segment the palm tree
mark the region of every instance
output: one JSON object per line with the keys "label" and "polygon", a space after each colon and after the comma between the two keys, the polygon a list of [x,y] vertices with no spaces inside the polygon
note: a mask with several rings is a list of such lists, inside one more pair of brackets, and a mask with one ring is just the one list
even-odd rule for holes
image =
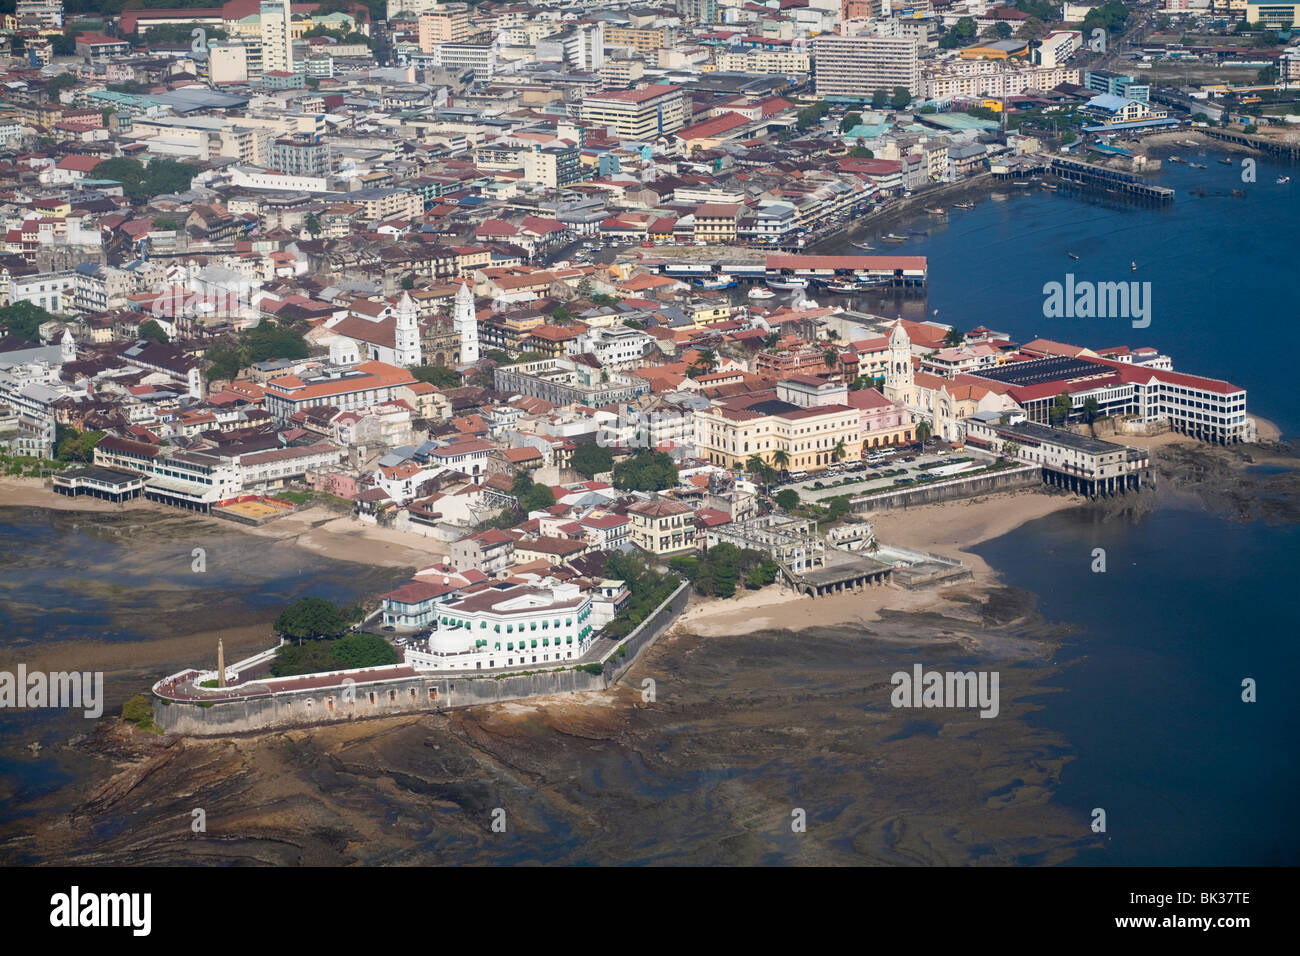
{"label": "palm tree", "polygon": [[916,429],[916,437],[921,442],[923,451],[932,433],[932,429],[928,422],[923,420],[918,422]]}
{"label": "palm tree", "polygon": [[834,370],[838,362],[838,357],[836,351],[833,349],[827,349],[824,353],[824,363],[828,369]]}
{"label": "palm tree", "polygon": [[774,465],[783,472],[788,470],[790,459],[788,453],[783,449],[778,449],[773,455],[772,460]]}
{"label": "palm tree", "polygon": [[831,456],[833,461],[838,462],[842,461],[847,455],[845,444],[841,438],[834,447]]}

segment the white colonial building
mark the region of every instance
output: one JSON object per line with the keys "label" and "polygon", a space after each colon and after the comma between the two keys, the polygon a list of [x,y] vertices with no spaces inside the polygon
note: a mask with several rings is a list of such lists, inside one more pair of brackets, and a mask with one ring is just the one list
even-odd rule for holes
{"label": "white colonial building", "polygon": [[480,670],[551,664],[579,659],[591,645],[595,634],[591,595],[584,595],[575,584],[536,585],[499,582],[467,596],[458,592],[438,600],[434,608],[433,628],[425,649],[407,649],[405,662],[418,670]]}

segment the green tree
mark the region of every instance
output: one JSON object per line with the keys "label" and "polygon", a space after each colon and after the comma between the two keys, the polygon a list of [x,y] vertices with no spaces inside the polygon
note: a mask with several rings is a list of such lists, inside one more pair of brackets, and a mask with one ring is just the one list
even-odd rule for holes
{"label": "green tree", "polygon": [[850,151],[849,155],[853,158],[858,159],[871,159],[875,157],[873,151],[864,145],[855,145]]}
{"label": "green tree", "polygon": [[960,346],[964,340],[964,335],[955,327],[951,327],[945,334],[942,342],[946,345],[952,347]]}
{"label": "green tree", "polygon": [[408,291],[414,288],[415,284],[414,276],[406,275],[400,281],[400,287],[404,290]]}
{"label": "green tree", "polygon": [[325,638],[337,638],[344,632],[347,623],[341,610],[329,601],[318,597],[305,597],[297,600],[277,617],[273,625],[274,630],[288,638],[315,640]]}
{"label": "green tree", "polygon": [[692,378],[697,378],[702,375],[710,374],[716,369],[718,364],[716,354],[713,349],[703,349],[687,370],[687,375]]}
{"label": "green tree", "polygon": [[775,467],[782,470],[787,470],[790,462],[790,457],[788,453],[785,449],[779,448],[773,453],[772,462]]}
{"label": "green tree", "polygon": [[1049,413],[1050,422],[1054,425],[1062,425],[1067,421],[1072,409],[1072,402],[1068,391],[1064,391],[1055,398]]}
{"label": "green tree", "polygon": [[1082,414],[1085,421],[1090,427],[1090,431],[1095,435],[1095,420],[1100,417],[1101,411],[1100,404],[1095,397],[1090,396],[1086,398],[1082,407]]}
{"label": "green tree", "polygon": [[1047,34],[1048,28],[1042,19],[1036,16],[1031,16],[1023,22],[1020,28],[1016,33],[1016,37],[1020,39],[1031,40],[1036,40],[1040,39]]}
{"label": "green tree", "polygon": [[823,360],[826,367],[831,370],[835,369],[839,361],[837,352],[832,348],[827,348],[823,354]]}
{"label": "green tree", "polygon": [[139,338],[156,342],[162,344],[168,344],[170,340],[165,330],[154,319],[149,319],[139,325],[137,332]]}
{"label": "green tree", "polygon": [[45,309],[32,303],[24,301],[0,307],[0,324],[9,335],[33,343],[39,342],[39,326],[57,317]]}
{"label": "green tree", "polygon": [[56,425],[55,456],[60,461],[92,463],[94,447],[104,436],[104,432],[92,431],[81,432],[68,426]]}
{"label": "green tree", "polygon": [[888,105],[890,96],[889,92],[883,89],[876,89],[872,94],[871,105],[874,110],[879,110],[883,109]]}
{"label": "green tree", "polygon": [[351,633],[333,642],[330,650],[340,669],[350,669],[391,665],[399,663],[401,659],[394,647],[385,639],[379,635],[368,633]]}
{"label": "green tree", "polygon": [[583,442],[577,446],[571,460],[571,467],[587,478],[592,479],[597,474],[609,472],[613,466],[613,455],[611,450],[594,442]]}
{"label": "green tree", "polygon": [[997,37],[1001,39],[1006,39],[1012,37],[1013,29],[1008,22],[1000,21],[994,25],[994,32]]}
{"label": "green tree", "polygon": [[304,217],[303,226],[306,231],[313,236],[319,236],[323,231],[323,227],[317,215],[313,212],[308,214]]}
{"label": "green tree", "polygon": [[644,449],[634,456],[615,463],[613,467],[613,483],[619,490],[658,491],[674,487],[678,481],[677,468],[671,456],[665,453]]}
{"label": "green tree", "polygon": [[799,504],[800,499],[796,490],[787,488],[777,492],[775,499],[777,504],[783,511],[792,512]]}
{"label": "green tree", "polygon": [[832,460],[837,463],[844,460],[847,456],[847,450],[843,439],[839,439],[833,449],[831,455]]}
{"label": "green tree", "polygon": [[[64,72],[56,75],[48,81],[46,88],[51,100],[57,101],[61,91],[77,86],[79,81],[76,74]],[[54,41],[65,39],[72,45],[72,37],[55,37]],[[72,50],[67,53],[59,53],[56,48],[55,55],[71,55]]]}
{"label": "green tree", "polygon": [[460,375],[451,368],[444,366],[424,365],[407,367],[409,372],[419,381],[431,384],[438,388],[452,388],[459,387],[462,383]]}
{"label": "green tree", "polygon": [[860,114],[855,112],[850,112],[841,120],[840,127],[841,134],[847,132],[861,124],[862,118]]}
{"label": "green tree", "polygon": [[922,420],[917,423],[915,431],[917,440],[921,442],[923,449],[932,435],[932,428],[928,422]]}
{"label": "green tree", "polygon": [[550,487],[544,484],[533,482],[529,479],[528,489],[518,499],[521,510],[526,514],[547,509],[555,505],[555,497]]}
{"label": "green tree", "polygon": [[151,231],[178,231],[183,228],[183,224],[175,220],[168,217],[155,217],[151,224]]}
{"label": "green tree", "polygon": [[134,201],[148,200],[160,195],[188,191],[194,176],[198,171],[197,167],[170,159],[154,159],[147,166],[134,159],[119,157],[99,162],[91,171],[91,178],[112,180],[121,183],[126,196]]}

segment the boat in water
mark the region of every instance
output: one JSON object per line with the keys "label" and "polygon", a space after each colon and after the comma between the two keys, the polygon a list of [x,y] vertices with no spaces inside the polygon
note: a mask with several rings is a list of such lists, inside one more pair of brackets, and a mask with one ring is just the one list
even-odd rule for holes
{"label": "boat in water", "polygon": [[1054,191],[1058,189],[1058,185],[1052,183],[1044,182],[1040,185],[1045,189]]}
{"label": "boat in water", "polygon": [[825,283],[825,287],[830,293],[849,295],[857,293],[863,290],[858,283],[850,281],[838,280],[833,280]]}
{"label": "boat in water", "polygon": [[882,242],[899,243],[907,241],[908,237],[891,233],[880,237]]}
{"label": "boat in water", "polygon": [[775,298],[776,294],[769,289],[761,286],[755,286],[748,291],[748,298],[758,300],[765,300]]}
{"label": "boat in water", "polygon": [[697,280],[700,288],[708,290],[715,290],[733,287],[737,284],[734,277],[729,274],[724,273],[718,275]]}
{"label": "boat in water", "polygon": [[1230,166],[1234,164],[1233,159],[1225,157],[1219,160],[1219,164],[1228,165]]}
{"label": "boat in water", "polygon": [[1135,261],[1131,261],[1131,271],[1136,271],[1137,269],[1137,265]]}
{"label": "boat in water", "polygon": [[1176,155],[1171,155],[1168,160],[1173,163],[1185,163],[1185,161],[1180,157]]}
{"label": "boat in water", "polygon": [[856,248],[865,251],[872,251],[874,247],[867,243],[863,242],[856,242],[852,244]]}
{"label": "boat in water", "polygon": [[964,201],[962,202],[956,202],[952,204],[954,208],[962,209],[966,210],[975,208],[974,202]]}
{"label": "boat in water", "polygon": [[1291,181],[1289,176],[1281,176],[1276,179],[1276,184],[1287,184]]}
{"label": "boat in water", "polygon": [[766,279],[767,286],[772,289],[783,290],[802,290],[807,288],[808,284],[808,280],[801,277],[779,277]]}
{"label": "boat in water", "polygon": [[1068,252],[1067,254],[1071,259],[1076,260],[1080,259],[1079,255],[1072,252]]}

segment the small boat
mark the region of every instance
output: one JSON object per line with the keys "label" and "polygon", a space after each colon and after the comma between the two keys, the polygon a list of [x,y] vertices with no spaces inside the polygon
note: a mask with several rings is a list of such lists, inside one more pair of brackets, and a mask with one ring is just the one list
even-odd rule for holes
{"label": "small boat", "polygon": [[891,233],[880,237],[882,242],[899,243],[907,241],[907,237]]}
{"label": "small boat", "polygon": [[1225,165],[1234,165],[1233,159],[1229,158],[1224,158],[1219,160],[1219,163]]}
{"label": "small boat", "polygon": [[975,204],[973,202],[965,201],[963,202],[957,202],[952,204],[954,208],[962,209],[966,210],[975,208]]}
{"label": "small boat", "polygon": [[770,278],[766,280],[769,288],[780,290],[802,290],[807,288],[808,284],[808,280],[801,277],[782,277],[778,278]]}
{"label": "small boat", "polygon": [[1230,195],[1234,198],[1245,198],[1245,191],[1238,189],[1232,189]]}
{"label": "small boat", "polygon": [[1135,261],[1131,261],[1131,271],[1135,271],[1137,270],[1137,266]]}
{"label": "small boat", "polygon": [[1058,189],[1058,185],[1052,183],[1044,182],[1040,185],[1045,189],[1054,191]]}
{"label": "small boat", "polygon": [[736,285],[736,281],[734,277],[729,274],[723,273],[716,276],[698,279],[698,284],[700,288],[708,290],[713,290],[729,288]]}
{"label": "small boat", "polygon": [[1276,179],[1276,184],[1287,184],[1291,181],[1289,176],[1281,176]]}
{"label": "small boat", "polygon": [[1080,256],[1072,252],[1068,252],[1067,254],[1071,259],[1078,260],[1080,259]]}
{"label": "small boat", "polygon": [[1185,161],[1180,157],[1176,155],[1169,156],[1169,161],[1175,163],[1185,163]]}
{"label": "small boat", "polygon": [[1186,146],[1197,147],[1200,145],[1197,141],[1186,140],[1181,142],[1181,144]]}
{"label": "small boat", "polygon": [[1196,163],[1189,164],[1193,167],[1201,169],[1206,169],[1208,168],[1206,164]]}
{"label": "small boat", "polygon": [[855,248],[866,251],[872,251],[873,247],[869,244],[864,242],[856,242],[852,244]]}
{"label": "small boat", "polygon": [[840,280],[833,280],[825,283],[825,287],[830,293],[851,295],[861,291],[858,283]]}
{"label": "small boat", "polygon": [[755,286],[748,291],[748,298],[758,300],[763,300],[775,298],[776,294],[769,289],[759,286]]}

